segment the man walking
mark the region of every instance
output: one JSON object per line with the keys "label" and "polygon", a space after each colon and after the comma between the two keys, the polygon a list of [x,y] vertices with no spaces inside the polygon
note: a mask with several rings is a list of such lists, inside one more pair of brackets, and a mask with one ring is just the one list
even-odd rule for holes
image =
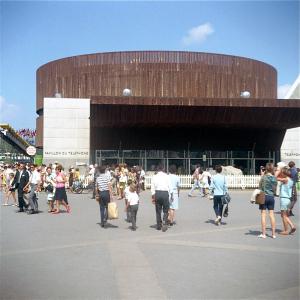
{"label": "man walking", "polygon": [[292,210],[297,200],[297,191],[296,186],[298,179],[298,174],[297,169],[294,162],[292,161],[290,161],[288,165],[290,169],[291,178],[293,182],[292,192],[291,203],[288,212],[289,216],[294,216]]}
{"label": "man walking", "polygon": [[27,205],[24,200],[24,189],[27,184],[28,184],[29,178],[29,174],[27,170],[26,171],[26,167],[24,164],[20,164],[19,167],[18,173],[16,173],[17,182],[18,198],[19,206],[19,210],[16,212],[24,212],[24,208],[27,208]]}
{"label": "man walking", "polygon": [[[152,203],[155,204],[156,214],[157,230],[161,230],[161,228],[164,233],[168,228],[168,218],[169,204],[169,200],[171,193],[171,184],[169,176],[164,172],[164,168],[161,163],[158,167],[158,173],[153,176],[151,185]],[[163,226],[161,216],[163,210]]]}
{"label": "man walking", "polygon": [[38,190],[39,192],[39,187],[41,180],[40,172],[37,169],[37,165],[31,165],[30,170],[31,168],[31,173],[29,181],[27,185],[30,185],[31,188],[29,196],[29,201],[31,209],[28,213],[29,214],[34,214],[38,213],[38,209],[37,194]]}

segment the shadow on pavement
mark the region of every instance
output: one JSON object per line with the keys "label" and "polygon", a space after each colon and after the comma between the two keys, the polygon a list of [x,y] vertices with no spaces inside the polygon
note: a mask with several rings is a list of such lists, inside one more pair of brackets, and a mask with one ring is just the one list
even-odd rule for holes
{"label": "shadow on pavement", "polygon": [[249,232],[246,232],[245,235],[252,235],[257,236],[261,234],[261,231],[253,230],[249,230]]}
{"label": "shadow on pavement", "polygon": [[[105,228],[119,228],[119,226],[114,225],[110,223],[106,223],[105,226]],[[101,226],[101,223],[99,222],[95,224],[97,224],[97,225]]]}

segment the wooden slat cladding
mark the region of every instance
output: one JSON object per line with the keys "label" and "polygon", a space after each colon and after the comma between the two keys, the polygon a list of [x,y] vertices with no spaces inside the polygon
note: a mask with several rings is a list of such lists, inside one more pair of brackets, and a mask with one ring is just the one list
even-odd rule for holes
{"label": "wooden slat cladding", "polygon": [[36,137],[35,141],[36,147],[42,147],[43,145],[43,116],[39,116],[36,120]]}
{"label": "wooden slat cladding", "polygon": [[248,90],[251,94],[251,98],[259,99],[264,98],[275,99],[277,94],[277,72],[273,67],[262,62],[246,58],[226,55],[192,52],[162,51],[137,51],[135,52],[124,52],[102,53],[70,57],[51,62],[40,67],[37,71],[37,110],[43,109],[43,97],[53,97],[56,92],[61,93],[63,97],[86,98],[93,96],[121,96],[124,88],[131,88],[133,96],[148,97],[175,97],[218,98],[239,98],[241,91]]}

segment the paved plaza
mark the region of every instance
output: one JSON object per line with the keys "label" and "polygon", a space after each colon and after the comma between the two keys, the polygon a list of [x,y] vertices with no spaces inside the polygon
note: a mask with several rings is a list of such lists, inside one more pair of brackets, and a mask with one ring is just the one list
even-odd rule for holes
{"label": "paved plaza", "polygon": [[[142,192],[137,219],[138,230],[134,232],[128,228],[130,224],[125,222],[124,203],[118,200],[120,219],[108,222],[112,225],[105,229],[100,227],[99,205],[86,194],[79,195],[67,194],[72,208],[71,214],[64,213],[53,215],[47,213],[46,196],[42,192],[39,198],[40,214],[34,215],[15,213],[16,207],[1,207],[1,244],[0,299],[7,299],[299,299],[299,200],[294,219],[298,230],[293,236],[279,236],[272,240],[269,226],[267,239],[260,239],[256,236],[260,233],[260,214],[257,206],[249,203],[251,191],[231,191],[232,199],[228,218],[224,218],[221,226],[213,225],[214,215],[211,201],[196,194],[190,199],[187,195],[188,190],[182,190],[180,198],[180,205],[176,219],[178,223],[164,232],[155,230],[155,211],[150,199],[150,191]],[[282,228],[278,199],[276,199],[276,221],[278,231]]]}

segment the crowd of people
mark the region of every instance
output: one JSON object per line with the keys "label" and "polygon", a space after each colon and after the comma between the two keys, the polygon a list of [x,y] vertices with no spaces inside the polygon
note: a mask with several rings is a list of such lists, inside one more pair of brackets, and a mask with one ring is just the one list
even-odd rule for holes
{"label": "crowd of people", "polygon": [[[1,187],[4,197],[3,206],[7,206],[12,198],[13,205],[19,207],[18,212],[26,212],[30,214],[38,213],[38,200],[39,192],[43,190],[47,193],[47,199],[49,207],[48,213],[58,214],[62,205],[69,214],[71,209],[68,200],[66,189],[76,186],[81,178],[79,168],[71,167],[67,173],[60,164],[56,162],[53,164],[38,166],[34,164],[23,164],[5,165],[1,170]],[[145,189],[145,172],[141,167],[137,166],[130,168],[125,164],[120,164],[116,166],[104,166],[90,165],[87,175],[94,188],[93,197],[99,202],[101,227],[106,228],[108,217],[108,205],[115,198],[125,201],[126,221],[132,223],[131,230],[136,231],[137,214],[139,207],[140,192]],[[265,195],[263,204],[258,205],[261,212],[261,225],[262,231],[259,237],[266,238],[266,217],[268,211],[272,230],[272,238],[276,238],[276,225],[274,212],[275,196],[279,196],[283,228],[278,234],[285,235],[293,234],[297,229],[291,219],[294,206],[297,200],[297,190],[296,186],[299,181],[297,168],[292,161],[287,165],[282,162],[278,163],[276,169],[272,163],[267,163],[265,167],[261,167],[261,179],[259,183],[259,188]],[[180,180],[176,173],[176,166],[172,165],[166,173],[163,165],[159,165],[152,179],[151,186],[152,202],[155,206],[156,216],[156,228],[164,232],[176,223],[175,218],[175,211],[179,208]],[[229,194],[226,178],[222,173],[222,166],[215,166],[216,175],[212,175],[206,170],[202,170],[198,164],[193,174],[193,186],[187,196],[191,196],[196,188],[200,188],[200,195],[213,200],[213,207],[215,214],[215,224],[220,227],[224,211],[224,197]],[[16,196],[17,191],[18,203]]]}
{"label": "crowd of people", "polygon": [[[49,208],[48,212],[51,213],[56,214],[60,212],[60,206],[63,205],[68,213],[70,212],[70,206],[68,202],[66,191],[66,185],[67,179],[66,175],[63,171],[63,167],[59,164],[54,164],[38,166],[34,164],[17,163],[12,165],[5,165],[1,171],[0,175],[1,177],[1,192],[2,190],[4,200],[2,205],[8,207],[9,203],[11,197],[14,205],[19,207],[18,212],[26,212],[29,214],[35,214],[39,213],[38,202],[39,193],[43,190],[47,193]],[[18,203],[16,199],[16,190],[17,191]]]}
{"label": "crowd of people", "polygon": [[25,140],[31,144],[34,145],[35,143],[36,134],[36,130],[27,128],[24,128],[20,129],[16,131],[18,135],[22,137]]}

